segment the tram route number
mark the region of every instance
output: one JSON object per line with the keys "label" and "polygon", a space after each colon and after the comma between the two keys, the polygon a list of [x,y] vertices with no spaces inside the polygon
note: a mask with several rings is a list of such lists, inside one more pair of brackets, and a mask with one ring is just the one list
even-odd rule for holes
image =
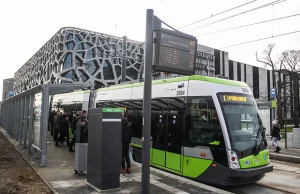
{"label": "tram route number", "polygon": [[176,94],[178,96],[186,95],[185,94],[185,90],[178,90]]}

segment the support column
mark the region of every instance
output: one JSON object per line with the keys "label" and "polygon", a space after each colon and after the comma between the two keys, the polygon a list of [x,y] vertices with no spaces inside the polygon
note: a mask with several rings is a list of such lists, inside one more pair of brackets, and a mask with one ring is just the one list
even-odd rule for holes
{"label": "support column", "polygon": [[22,145],[23,134],[24,120],[24,98],[21,98],[20,114],[20,123],[19,138],[19,145]]}
{"label": "support column", "polygon": [[33,117],[33,110],[34,112],[33,108],[34,98],[34,94],[32,94],[31,96],[30,94],[29,101],[29,115],[28,120],[29,118],[28,131],[28,153],[31,153],[32,139],[33,135],[32,137],[33,131],[33,122],[34,124]]}
{"label": "support column", "polygon": [[49,88],[47,87],[45,87],[42,96],[42,106],[43,104],[42,117],[43,122],[42,127],[42,138],[41,145],[42,151],[41,162],[41,166],[44,167],[46,166],[46,162],[47,148],[47,142],[48,128],[47,130],[48,125],[49,107]]}
{"label": "support column", "polygon": [[8,119],[9,117],[8,122],[8,132],[10,136],[11,134],[11,123],[12,125],[11,118],[11,102],[8,102],[8,117],[9,115]]}
{"label": "support column", "polygon": [[13,130],[12,134],[14,135],[12,135],[15,139],[16,127],[16,119],[17,121],[16,112],[16,102],[14,99],[13,104],[13,110],[12,108],[13,114],[13,126],[12,130]]}
{"label": "support column", "polygon": [[26,149],[27,147],[27,138],[28,132],[27,134],[28,130],[28,108],[29,100],[29,96],[26,96],[24,100],[25,103],[24,108],[24,134],[23,132],[24,141],[23,148]]}
{"label": "support column", "polygon": [[17,106],[17,112],[18,114],[17,119],[18,117],[17,126],[16,137],[16,141],[19,141],[19,136],[20,126],[21,116],[20,112],[21,108],[21,99],[18,99]]}

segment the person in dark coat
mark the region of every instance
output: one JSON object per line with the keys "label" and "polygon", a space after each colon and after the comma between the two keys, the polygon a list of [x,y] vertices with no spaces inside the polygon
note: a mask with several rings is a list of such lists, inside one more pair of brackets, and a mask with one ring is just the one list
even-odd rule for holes
{"label": "person in dark coat", "polygon": [[88,122],[86,114],[82,114],[80,118],[81,130],[81,134],[80,143],[88,143]]}
{"label": "person in dark coat", "polygon": [[57,113],[54,109],[53,112],[52,110],[49,116],[49,120],[48,121],[50,125],[50,128],[49,126],[51,135],[52,137],[54,130],[54,119]]}
{"label": "person in dark coat", "polygon": [[[121,173],[126,173],[126,172],[130,174],[131,172],[131,167],[129,155],[129,146],[131,141],[132,135],[132,130],[129,122],[127,118],[122,114],[122,161],[121,165],[122,165]],[[125,161],[126,159],[127,168],[127,170],[125,166]]]}
{"label": "person in dark coat", "polygon": [[280,134],[280,126],[277,122],[276,124],[273,124],[273,129],[271,134],[272,136],[272,145],[274,145],[276,149],[275,152],[279,152],[281,149],[278,144],[278,142],[277,144],[278,138]]}
{"label": "person in dark coat", "polygon": [[78,114],[74,114],[72,120],[71,126],[73,137],[69,145],[69,151],[72,152],[73,152],[73,146],[75,145],[76,135],[76,124],[79,122],[80,118],[79,119],[80,115]]}
{"label": "person in dark coat", "polygon": [[59,147],[58,142],[62,142],[60,143],[64,142],[64,141],[67,136],[67,145],[69,145],[69,141],[68,136],[69,138],[68,132],[69,134],[69,121],[68,123],[69,116],[67,115],[63,115],[62,118],[63,118],[60,123],[60,134],[57,140],[56,141],[55,146]]}
{"label": "person in dark coat", "polygon": [[54,118],[54,124],[53,122],[54,127],[53,136],[53,140],[56,141],[58,137],[59,132],[60,122],[61,112],[57,112],[57,114]]}

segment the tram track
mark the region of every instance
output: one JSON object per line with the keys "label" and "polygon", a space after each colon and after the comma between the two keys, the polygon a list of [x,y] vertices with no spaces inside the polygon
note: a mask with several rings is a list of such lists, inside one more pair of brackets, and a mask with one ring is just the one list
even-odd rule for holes
{"label": "tram track", "polygon": [[292,192],[286,191],[269,186],[263,185],[256,183],[252,183],[252,184],[235,187],[226,189],[222,188],[225,190],[229,192],[235,193],[238,194],[255,194],[259,193],[264,194],[295,194]]}
{"label": "tram track", "polygon": [[282,162],[283,161],[270,160],[273,165],[273,172],[266,174],[264,178],[256,183],[228,188],[223,188],[224,190],[235,193],[248,194],[260,193],[273,194],[295,194],[300,193],[299,184],[300,186],[300,165],[292,163]]}

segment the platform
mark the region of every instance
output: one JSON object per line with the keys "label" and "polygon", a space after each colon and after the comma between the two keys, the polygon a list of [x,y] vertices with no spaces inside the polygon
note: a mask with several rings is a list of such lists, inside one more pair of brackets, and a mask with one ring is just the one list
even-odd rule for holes
{"label": "platform", "polygon": [[[65,144],[60,147],[55,147],[52,136],[48,135],[47,154],[47,160],[46,167],[40,167],[40,158],[33,158],[32,155],[29,155],[27,150],[25,150],[0,127],[0,130],[19,151],[32,165],[38,173],[56,193],[67,194],[78,194],[103,193],[130,193],[135,194],[141,193],[141,165],[137,163],[132,163],[132,174],[120,174],[121,188],[107,191],[99,191],[87,184],[86,179],[86,175],[73,174],[74,162],[74,153],[68,151],[68,148]],[[165,194],[170,193],[186,194],[193,193],[207,193],[205,194],[220,193],[225,194],[229,192],[194,181],[156,169],[151,168],[150,183],[150,193],[158,194],[163,193]]]}

